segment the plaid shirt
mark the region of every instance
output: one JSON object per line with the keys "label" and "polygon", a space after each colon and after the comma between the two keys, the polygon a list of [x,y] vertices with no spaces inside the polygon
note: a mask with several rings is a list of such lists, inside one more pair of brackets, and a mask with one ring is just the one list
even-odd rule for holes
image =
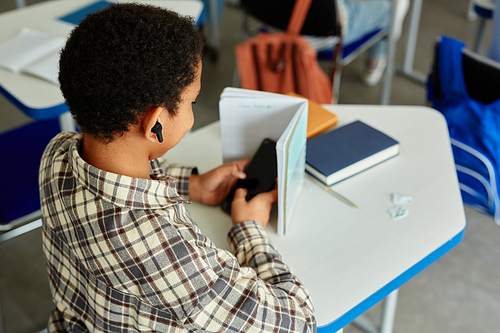
{"label": "plaid shirt", "polygon": [[192,169],[162,164],[157,160],[151,162],[151,180],[134,178],[103,171],[88,164],[79,156],[78,149],[82,139],[81,134],[63,133],[55,137],[47,147],[41,161],[40,174],[40,187],[43,218],[43,243],[53,300],[56,306],[49,323],[49,331],[66,331],[119,332],[128,331],[171,332],[207,331],[214,332],[310,332],[316,329],[312,304],[306,289],[293,274],[270,243],[265,231],[258,223],[250,221],[234,226],[229,233],[229,241],[235,254],[219,249],[203,235],[184,205],[187,201],[179,195],[187,195],[188,180]]}

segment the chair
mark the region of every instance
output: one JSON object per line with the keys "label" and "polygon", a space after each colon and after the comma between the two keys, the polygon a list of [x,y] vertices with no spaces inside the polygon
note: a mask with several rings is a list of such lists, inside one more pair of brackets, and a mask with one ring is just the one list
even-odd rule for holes
{"label": "chair", "polygon": [[444,36],[436,43],[434,55],[434,62],[428,81],[427,89],[428,99],[434,108],[440,111],[447,120],[463,201],[481,211],[493,215],[496,224],[500,226],[500,203],[498,189],[500,185],[498,172],[500,165],[500,133],[498,129],[500,125],[500,92],[497,88],[497,83],[500,79],[500,64],[492,60],[465,49],[465,44],[457,40]]}
{"label": "chair", "polygon": [[[0,165],[0,184],[2,184],[0,192],[0,233],[0,242],[4,241],[29,230],[41,226],[40,200],[38,182],[38,171],[42,154],[49,141],[60,132],[59,119],[57,118],[33,122],[0,134],[0,155],[3,161]],[[32,223],[27,225],[28,221]]]}
{"label": "chair", "polygon": [[[337,44],[341,42],[341,30],[338,18],[338,8],[335,0],[313,0],[304,24],[301,34],[305,36],[313,47],[318,51],[318,60],[334,62],[334,49]],[[271,2],[264,0],[241,0],[243,20],[242,21],[242,30],[248,33],[250,30],[248,27],[248,16],[255,18],[264,24],[264,27],[260,27],[260,31],[265,31],[274,29],[281,30],[285,30],[294,5],[294,1],[288,0],[275,0]],[[358,40],[348,45],[342,45],[341,60],[337,63],[333,82],[334,95],[338,96],[340,86],[341,68],[348,64],[364,51],[381,39],[387,36],[387,33],[378,29],[367,34]],[[382,104],[388,104],[388,100],[390,95],[390,75],[385,75],[381,101]],[[388,68],[392,74],[393,61],[393,57],[389,57]],[[389,47],[393,47],[393,43],[389,43]]]}

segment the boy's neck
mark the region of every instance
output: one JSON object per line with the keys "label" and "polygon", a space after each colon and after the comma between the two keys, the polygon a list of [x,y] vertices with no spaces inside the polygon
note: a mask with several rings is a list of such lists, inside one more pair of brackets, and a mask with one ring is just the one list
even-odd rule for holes
{"label": "boy's neck", "polygon": [[135,140],[127,135],[124,135],[107,144],[103,143],[92,136],[84,134],[82,147],[80,149],[80,155],[86,162],[99,169],[117,174],[123,175],[136,178],[141,178],[150,179],[149,153],[145,148],[138,143],[141,141]]}

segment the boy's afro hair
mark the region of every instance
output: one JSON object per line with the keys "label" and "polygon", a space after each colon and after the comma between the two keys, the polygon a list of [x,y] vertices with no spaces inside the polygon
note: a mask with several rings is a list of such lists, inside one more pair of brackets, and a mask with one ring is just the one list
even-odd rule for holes
{"label": "boy's afro hair", "polygon": [[196,70],[201,58],[203,40],[192,19],[182,17],[175,12],[151,6],[139,4],[116,4],[96,13],[88,15],[71,33],[67,42],[61,53],[59,78],[61,90],[73,116],[83,132],[91,135],[104,142],[111,142],[117,135],[121,135],[129,129],[130,125],[137,124],[138,116],[154,107],[162,106],[175,116],[184,89],[194,81]]}

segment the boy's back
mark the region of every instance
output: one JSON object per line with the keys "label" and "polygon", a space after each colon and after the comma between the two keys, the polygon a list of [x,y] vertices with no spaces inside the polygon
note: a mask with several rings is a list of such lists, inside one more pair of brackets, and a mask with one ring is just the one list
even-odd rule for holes
{"label": "boy's back", "polygon": [[[264,228],[272,202],[276,200],[274,192],[265,193],[247,203],[241,191],[233,203],[233,226],[228,235],[234,254],[218,248],[203,235],[187,211],[185,198],[218,205],[242,173],[245,161],[223,166],[198,176],[195,168],[162,163],[157,158],[174,146],[192,125],[191,104],[199,93],[201,72],[201,41],[190,21],[180,18],[174,13],[146,6],[129,4],[113,6],[84,20],[71,36],[61,56],[61,88],[73,115],[84,133],[61,133],[53,139],[43,155],[40,168],[40,189],[43,220],[43,244],[55,308],[48,331],[139,331],[184,332],[194,330],[217,331],[307,331],[316,329],[312,306],[306,289],[290,271],[271,244]],[[86,58],[84,66],[74,60],[80,57]],[[113,63],[106,63],[113,52]],[[174,37],[165,36],[165,29]]]}

